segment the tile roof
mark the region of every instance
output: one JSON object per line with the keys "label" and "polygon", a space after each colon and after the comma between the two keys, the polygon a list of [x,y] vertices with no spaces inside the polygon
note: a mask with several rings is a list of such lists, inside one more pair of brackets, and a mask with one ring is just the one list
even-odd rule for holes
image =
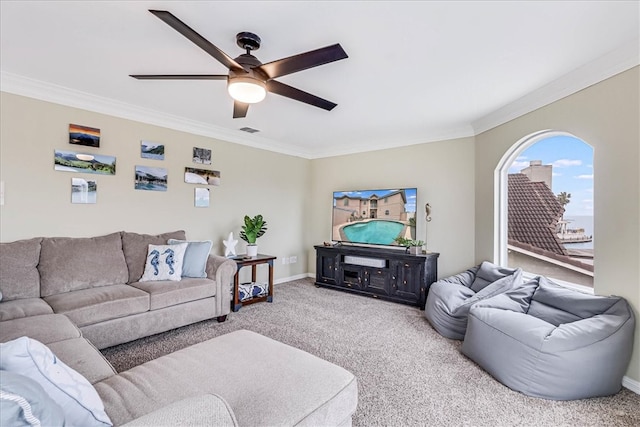
{"label": "tile roof", "polygon": [[564,212],[564,208],[558,201],[555,195],[544,182],[533,182],[525,175],[520,173],[508,174],[508,239],[542,249],[560,255],[567,255],[566,251],[556,234],[556,227]]}

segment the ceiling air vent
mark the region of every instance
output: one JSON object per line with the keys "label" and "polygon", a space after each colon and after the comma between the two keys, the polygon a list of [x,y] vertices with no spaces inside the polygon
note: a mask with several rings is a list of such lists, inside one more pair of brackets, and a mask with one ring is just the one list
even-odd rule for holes
{"label": "ceiling air vent", "polygon": [[248,127],[242,127],[244,128],[240,128],[240,130],[245,132],[252,133],[252,134],[260,131],[257,129],[252,128]]}

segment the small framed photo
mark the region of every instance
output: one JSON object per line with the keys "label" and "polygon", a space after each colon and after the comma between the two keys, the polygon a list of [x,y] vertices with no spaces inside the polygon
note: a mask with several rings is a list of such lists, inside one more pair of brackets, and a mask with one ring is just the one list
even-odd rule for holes
{"label": "small framed photo", "polygon": [[164,160],[165,156],[165,145],[149,141],[141,140],[141,157],[154,160]]}
{"label": "small framed photo", "polygon": [[135,165],[135,189],[139,190],[154,191],[167,191],[167,177],[168,179],[167,169]]}
{"label": "small framed photo", "polygon": [[71,202],[74,204],[95,204],[97,199],[97,183],[95,180],[80,178],[72,178],[71,187]]}
{"label": "small framed photo", "polygon": [[186,167],[185,170],[185,182],[188,183],[209,185],[220,186],[220,172],[218,171],[209,170]]}
{"label": "small framed photo", "polygon": [[86,146],[100,148],[100,129],[79,125],[73,124],[69,124],[69,143],[73,144]]}
{"label": "small framed photo", "polygon": [[210,194],[210,190],[207,188],[195,188],[195,207],[209,207]]}
{"label": "small framed photo", "polygon": [[193,147],[193,161],[194,163],[210,165],[212,162],[211,157],[212,159],[212,153],[209,149]]}

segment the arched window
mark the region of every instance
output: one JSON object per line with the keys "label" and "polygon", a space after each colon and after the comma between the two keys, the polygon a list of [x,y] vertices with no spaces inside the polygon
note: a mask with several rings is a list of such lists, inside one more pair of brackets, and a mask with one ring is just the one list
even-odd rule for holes
{"label": "arched window", "polygon": [[495,261],[501,265],[512,267],[521,267],[529,276],[543,275],[559,283],[593,289],[594,234],[593,229],[593,148],[577,137],[565,132],[546,130],[526,136],[514,144],[501,159],[495,171],[496,204],[495,209]]}

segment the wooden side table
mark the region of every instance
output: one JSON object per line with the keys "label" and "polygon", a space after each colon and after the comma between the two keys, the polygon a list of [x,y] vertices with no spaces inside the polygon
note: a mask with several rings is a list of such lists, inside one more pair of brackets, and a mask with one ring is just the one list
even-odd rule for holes
{"label": "wooden side table", "polygon": [[[248,257],[245,255],[239,255],[230,259],[234,260],[238,266],[237,271],[234,277],[234,285],[232,307],[232,312],[237,312],[242,306],[263,301],[272,302],[273,298],[273,269],[275,256],[259,254],[255,257]],[[239,277],[240,269],[247,266],[251,266],[252,270],[252,282],[256,282],[257,270],[257,266],[261,264],[268,264],[269,268],[268,289],[268,294],[263,296],[255,297],[244,301],[240,301],[239,292]]]}

